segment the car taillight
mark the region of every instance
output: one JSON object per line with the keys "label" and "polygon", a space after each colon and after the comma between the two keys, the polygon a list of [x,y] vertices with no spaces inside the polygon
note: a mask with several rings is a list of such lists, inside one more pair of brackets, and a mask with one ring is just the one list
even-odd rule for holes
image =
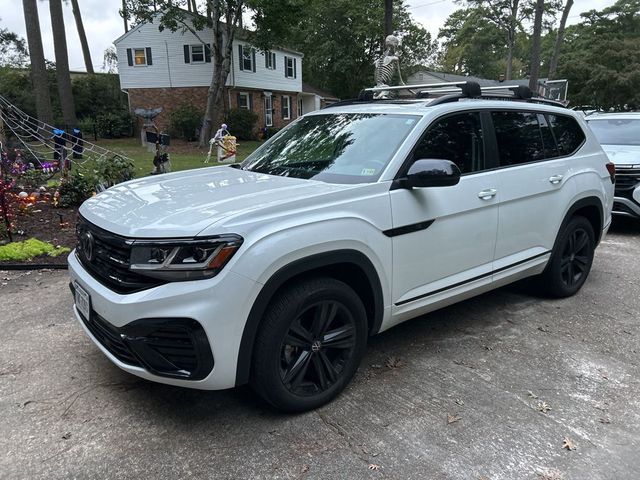
{"label": "car taillight", "polygon": [[609,172],[612,184],[615,184],[615,175],[616,171],[615,164],[611,162],[608,162],[606,165],[607,171]]}

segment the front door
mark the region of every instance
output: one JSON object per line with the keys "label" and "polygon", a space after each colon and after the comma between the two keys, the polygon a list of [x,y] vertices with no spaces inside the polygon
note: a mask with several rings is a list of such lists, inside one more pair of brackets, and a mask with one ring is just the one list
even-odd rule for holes
{"label": "front door", "polygon": [[490,284],[497,228],[499,192],[492,172],[484,171],[491,166],[486,162],[484,146],[486,115],[479,112],[463,112],[440,117],[430,125],[412,153],[409,163],[419,159],[433,158],[450,160],[457,164],[463,174],[458,185],[449,187],[437,187],[406,189],[394,189],[390,193],[394,229],[386,233],[393,238],[393,295],[395,323],[411,316],[415,311],[460,293]]}

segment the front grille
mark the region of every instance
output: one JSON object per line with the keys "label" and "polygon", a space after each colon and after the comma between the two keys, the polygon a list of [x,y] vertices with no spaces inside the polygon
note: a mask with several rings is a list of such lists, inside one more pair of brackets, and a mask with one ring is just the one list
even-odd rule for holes
{"label": "front grille", "polygon": [[[78,224],[76,229],[78,242],[76,252],[77,258],[93,277],[105,286],[118,293],[125,294],[142,290],[166,283],[160,280],[147,277],[129,270],[130,246],[131,239],[117,235],[102,229],[79,217]],[[88,259],[83,247],[82,236],[90,233],[93,240],[93,252]]]}
{"label": "front grille", "polygon": [[616,177],[615,192],[616,196],[622,196],[630,198],[632,192],[636,187],[640,185],[640,168],[636,168],[616,166]]}

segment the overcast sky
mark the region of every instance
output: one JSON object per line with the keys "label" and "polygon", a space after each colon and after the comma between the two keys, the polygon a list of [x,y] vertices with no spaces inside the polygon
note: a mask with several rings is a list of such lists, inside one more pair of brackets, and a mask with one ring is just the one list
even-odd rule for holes
{"label": "overcast sky", "polygon": [[[123,21],[118,14],[118,9],[121,4],[121,0],[79,0],[80,7],[92,55],[92,61],[96,71],[101,71],[104,50],[111,45],[112,41],[124,33]],[[435,38],[440,28],[446,19],[458,6],[451,0],[407,0],[411,12],[417,21],[423,24]],[[21,0],[0,0],[0,27],[8,28],[26,38],[26,35]],[[84,71],[85,69],[71,7],[64,6],[70,69]],[[45,55],[48,59],[54,60],[48,1],[38,1]],[[601,9],[613,4],[616,0],[575,0],[568,23],[577,23],[580,19],[579,13],[594,9]]]}

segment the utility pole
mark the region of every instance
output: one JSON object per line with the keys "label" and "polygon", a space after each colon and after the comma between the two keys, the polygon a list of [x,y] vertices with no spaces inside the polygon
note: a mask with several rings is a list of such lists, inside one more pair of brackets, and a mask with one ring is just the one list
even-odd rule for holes
{"label": "utility pole", "polygon": [[127,33],[129,29],[128,24],[128,13],[127,9],[126,0],[122,0],[122,10],[121,10],[124,23],[124,27],[125,33]]}

